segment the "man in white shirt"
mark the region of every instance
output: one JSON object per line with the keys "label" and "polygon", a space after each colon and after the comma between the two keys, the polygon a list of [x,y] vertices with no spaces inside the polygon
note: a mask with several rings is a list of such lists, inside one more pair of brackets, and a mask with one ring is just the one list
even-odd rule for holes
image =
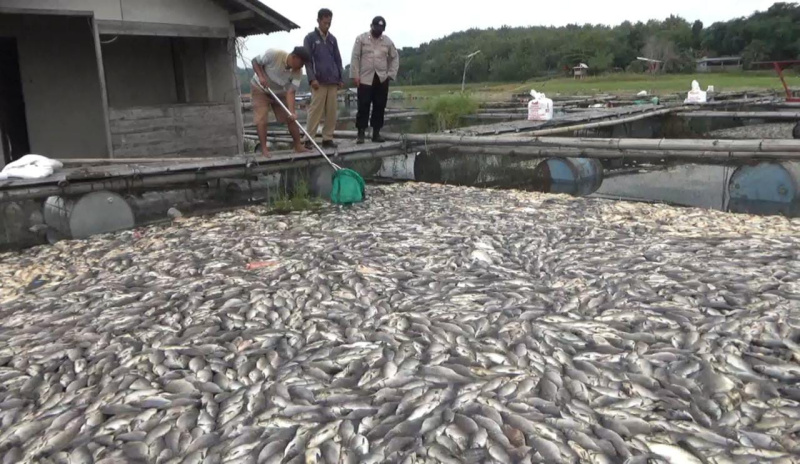
{"label": "man in white shirt", "polygon": [[[384,116],[389,93],[389,82],[396,79],[399,69],[399,55],[395,46],[391,39],[384,35],[386,24],[384,17],[378,16],[373,19],[370,32],[358,36],[355,43],[351,60],[351,75],[358,89],[358,109],[356,125],[358,130],[358,144],[364,143],[368,121],[373,129],[372,141],[380,143],[386,141],[379,135],[384,123]],[[372,115],[370,119],[370,107],[372,107]]]}
{"label": "man in white shirt", "polygon": [[[252,63],[255,73],[251,81],[251,97],[255,123],[261,145],[262,154],[266,157],[270,156],[267,145],[268,114],[271,107],[278,122],[287,124],[294,143],[295,151],[299,153],[308,151],[302,142],[299,127],[293,122],[297,120],[295,109],[295,96],[303,75],[302,71],[306,63],[311,62],[310,53],[303,47],[297,47],[290,53],[273,49],[267,50],[264,54],[253,59]],[[273,100],[266,90],[268,88],[273,91],[280,99],[285,100],[286,106],[291,113],[287,115],[278,102]]]}

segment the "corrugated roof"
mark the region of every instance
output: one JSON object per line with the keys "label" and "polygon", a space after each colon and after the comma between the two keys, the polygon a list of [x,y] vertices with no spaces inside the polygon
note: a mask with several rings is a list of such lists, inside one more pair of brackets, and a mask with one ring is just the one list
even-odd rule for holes
{"label": "corrugated roof", "polygon": [[244,37],[263,34],[269,34],[274,32],[289,31],[300,27],[290,20],[264,4],[258,0],[214,0],[229,11],[235,28],[236,35],[240,37]]}
{"label": "corrugated roof", "polygon": [[730,57],[726,57],[708,58],[704,58],[697,60],[698,63],[707,62],[715,62],[734,61],[738,61],[742,60],[742,57],[732,56]]}

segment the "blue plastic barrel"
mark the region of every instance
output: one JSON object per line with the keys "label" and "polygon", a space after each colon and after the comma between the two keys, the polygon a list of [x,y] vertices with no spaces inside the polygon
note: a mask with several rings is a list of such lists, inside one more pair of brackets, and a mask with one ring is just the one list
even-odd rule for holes
{"label": "blue plastic barrel", "polygon": [[737,213],[760,214],[780,214],[794,216],[800,211],[800,162],[763,162],[753,165],[747,165],[737,168],[729,182],[729,211]]}
{"label": "blue plastic barrel", "polygon": [[540,163],[534,171],[534,175],[538,189],[548,193],[561,193],[579,196],[589,195],[597,191],[603,183],[603,166],[597,159],[581,158],[549,158]]}

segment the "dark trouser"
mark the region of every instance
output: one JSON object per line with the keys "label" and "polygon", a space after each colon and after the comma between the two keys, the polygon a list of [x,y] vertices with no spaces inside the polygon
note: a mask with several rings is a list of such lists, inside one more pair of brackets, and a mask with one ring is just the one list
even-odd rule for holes
{"label": "dark trouser", "polygon": [[[382,83],[376,73],[371,86],[363,83],[358,87],[358,109],[356,121],[356,127],[361,130],[366,130],[368,126],[368,120],[373,130],[380,130],[384,124],[385,109],[387,104],[389,91],[389,79]],[[372,114],[370,119],[370,108],[372,105]]]}

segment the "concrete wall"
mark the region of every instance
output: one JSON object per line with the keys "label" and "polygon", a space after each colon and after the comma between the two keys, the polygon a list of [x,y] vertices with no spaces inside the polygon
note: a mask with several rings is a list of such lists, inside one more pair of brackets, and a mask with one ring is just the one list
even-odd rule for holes
{"label": "concrete wall", "polygon": [[109,107],[122,108],[137,106],[170,105],[178,102],[171,42],[170,38],[161,37],[119,36],[114,42],[102,45],[102,49],[109,103]]}
{"label": "concrete wall", "polygon": [[126,108],[144,106],[172,105],[178,103],[212,103],[233,102],[238,96],[238,88],[233,76],[232,61],[227,52],[227,39],[176,38],[133,36],[119,36],[114,42],[102,45],[106,82],[109,98],[109,106],[113,108]]}
{"label": "concrete wall", "polygon": [[93,11],[97,20],[106,20],[186,25],[191,26],[226,27],[230,24],[227,10],[209,0],[34,0],[0,0],[0,8],[11,8],[45,10]]}
{"label": "concrete wall", "polygon": [[104,157],[108,155],[100,82],[92,30],[87,17],[0,15],[0,34],[17,38],[31,152],[52,157]]}
{"label": "concrete wall", "polygon": [[121,157],[158,157],[187,156],[192,157],[215,156],[230,156],[236,154],[238,139],[234,108],[229,104],[189,104],[147,108],[111,109],[110,116],[110,125],[115,156]]}
{"label": "concrete wall", "polygon": [[208,80],[206,62],[205,39],[197,38],[182,38],[176,40],[182,63],[187,97],[186,101],[193,103],[205,103],[209,101],[208,96]]}
{"label": "concrete wall", "polygon": [[233,63],[233,59],[228,50],[228,44],[226,39],[207,39],[206,55],[208,62],[207,66],[210,86],[210,97],[212,102],[233,102],[240,97],[240,91],[238,81],[234,79]]}

